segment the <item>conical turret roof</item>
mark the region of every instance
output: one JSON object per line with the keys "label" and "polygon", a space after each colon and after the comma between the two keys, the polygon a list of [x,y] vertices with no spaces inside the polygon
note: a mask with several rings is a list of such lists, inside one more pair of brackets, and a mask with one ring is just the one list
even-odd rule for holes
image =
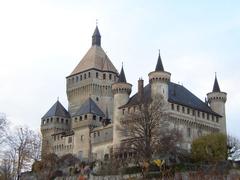
{"label": "conical turret roof", "polygon": [[63,105],[57,100],[57,101],[48,111],[42,118],[46,118],[56,116],[60,117],[64,117],[69,118],[70,116],[69,112],[65,109]]}
{"label": "conical turret roof", "polygon": [[126,83],[127,82],[126,79],[123,67],[123,65],[121,71],[119,75],[118,83]]}
{"label": "conical turret roof", "polygon": [[220,89],[217,78],[216,74],[215,77],[215,79],[212,92],[221,92]]}
{"label": "conical turret roof", "polygon": [[161,58],[160,54],[160,50],[159,52],[157,64],[155,70],[156,71],[164,71],[164,69]]}

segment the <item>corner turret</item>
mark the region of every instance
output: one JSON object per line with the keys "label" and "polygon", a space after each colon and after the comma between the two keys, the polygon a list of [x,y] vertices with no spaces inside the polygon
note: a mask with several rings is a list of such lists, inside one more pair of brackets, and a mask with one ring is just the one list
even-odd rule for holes
{"label": "corner turret", "polygon": [[58,133],[59,133],[70,130],[71,122],[70,114],[68,112],[58,100],[57,101],[48,111],[41,119],[41,123],[42,143],[42,155],[53,152],[53,146],[52,148],[53,142],[52,135]]}
{"label": "corner turret", "polygon": [[208,102],[209,103],[212,110],[222,116],[219,120],[219,121],[221,128],[220,132],[227,134],[226,133],[226,118],[225,109],[225,105],[227,98],[227,93],[221,91],[218,82],[217,77],[215,74],[215,79],[212,92],[211,92],[207,94]]}
{"label": "corner turret", "polygon": [[167,102],[168,98],[168,84],[170,81],[171,73],[164,71],[164,69],[161,58],[160,54],[160,50],[159,53],[157,64],[155,70],[156,71],[151,72],[148,74],[149,78],[149,82],[151,86],[151,96],[154,100],[154,97],[159,96],[163,96],[163,97]]}
{"label": "corner turret", "polygon": [[112,89],[114,96],[113,116],[113,145],[119,145],[121,140],[120,132],[119,131],[120,123],[120,119],[122,116],[122,111],[118,108],[120,107],[128,102],[130,93],[131,93],[132,87],[132,85],[128,83],[127,83],[123,67],[122,68],[119,77],[118,81],[112,85]]}

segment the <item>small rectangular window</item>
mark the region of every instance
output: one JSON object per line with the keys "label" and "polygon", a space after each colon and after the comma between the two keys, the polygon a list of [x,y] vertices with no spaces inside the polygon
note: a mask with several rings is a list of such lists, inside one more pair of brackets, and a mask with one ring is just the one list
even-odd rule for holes
{"label": "small rectangular window", "polygon": [[85,114],[84,119],[87,119],[87,115],[86,116]]}
{"label": "small rectangular window", "polygon": [[125,109],[123,109],[122,112],[123,116],[125,112]]}
{"label": "small rectangular window", "polygon": [[171,104],[171,107],[173,111],[174,109],[174,104]]}
{"label": "small rectangular window", "polygon": [[96,78],[98,78],[98,72],[96,72]]}
{"label": "small rectangular window", "polygon": [[112,77],[112,74],[109,74],[109,78],[111,81]]}
{"label": "small rectangular window", "polygon": [[190,110],[191,109],[187,108],[187,114],[190,114]]}
{"label": "small rectangular window", "polygon": [[93,115],[93,120],[96,120],[96,115]]}
{"label": "small rectangular window", "polygon": [[195,116],[195,110],[192,110],[192,115]]}
{"label": "small rectangular window", "polygon": [[91,73],[89,71],[88,73],[88,77],[90,78],[91,77]]}
{"label": "small rectangular window", "polygon": [[185,113],[185,107],[182,107],[182,112]]}
{"label": "small rectangular window", "polygon": [[200,111],[198,111],[197,115],[198,113],[198,117],[200,117]]}
{"label": "small rectangular window", "polygon": [[179,111],[179,105],[177,105],[177,111]]}
{"label": "small rectangular window", "polygon": [[191,137],[191,128],[187,128],[187,133],[188,137]]}
{"label": "small rectangular window", "polygon": [[103,74],[103,79],[106,79],[106,74]]}
{"label": "small rectangular window", "polygon": [[69,137],[68,139],[68,143],[72,143],[72,137]]}
{"label": "small rectangular window", "polygon": [[206,113],[202,112],[202,118],[205,118],[205,114]]}

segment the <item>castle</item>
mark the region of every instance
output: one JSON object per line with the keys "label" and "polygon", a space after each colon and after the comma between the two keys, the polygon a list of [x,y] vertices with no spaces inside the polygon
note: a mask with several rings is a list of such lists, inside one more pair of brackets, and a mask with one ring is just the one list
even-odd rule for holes
{"label": "castle", "polygon": [[75,68],[70,75],[66,77],[66,84],[68,103],[69,103],[67,111],[58,100],[41,119],[42,145],[42,153],[54,153],[60,156],[70,153],[81,159],[90,159],[88,158],[101,159],[108,158],[111,147],[118,145],[121,141],[117,127],[120,123],[120,119],[124,116],[124,112],[129,112],[138,104],[137,97],[142,93],[147,99],[156,96],[162,96],[167,103],[169,108],[168,110],[175,126],[183,133],[183,142],[182,147],[186,149],[190,149],[192,140],[202,135],[214,132],[219,132],[226,133],[226,120],[225,111],[226,93],[221,91],[216,76],[212,92],[207,93],[207,102],[202,101],[183,86],[170,81],[171,74],[164,69],[160,54],[158,56],[156,68],[148,74],[149,78],[149,84],[144,86],[143,80],[138,80],[138,92],[130,97],[132,85],[127,82],[123,67],[122,67],[120,75],[109,58],[101,47],[101,36],[97,25],[92,37],[92,45],[86,54]]}

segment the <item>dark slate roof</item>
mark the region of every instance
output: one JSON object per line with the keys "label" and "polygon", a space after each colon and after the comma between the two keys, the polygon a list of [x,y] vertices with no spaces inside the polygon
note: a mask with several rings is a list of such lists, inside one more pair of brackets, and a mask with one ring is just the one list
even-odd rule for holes
{"label": "dark slate roof", "polygon": [[74,114],[74,116],[78,116],[86,114],[92,114],[104,117],[105,116],[101,109],[98,106],[91,98],[88,98],[82,105],[78,111]]}
{"label": "dark slate roof", "polygon": [[121,83],[126,83],[127,82],[126,79],[123,67],[122,65],[121,73],[120,71],[118,82]]}
{"label": "dark slate roof", "polygon": [[93,34],[93,36],[101,36],[99,30],[97,25]]}
{"label": "dark slate roof", "polygon": [[67,111],[59,101],[57,101],[48,111],[42,118],[52,117],[54,116],[65,117],[69,118],[70,116],[69,112]]}
{"label": "dark slate roof", "polygon": [[164,69],[161,58],[160,53],[159,51],[159,54],[157,64],[155,70],[156,71],[164,71]]}
{"label": "dark slate roof", "polygon": [[[184,86],[170,82],[169,85],[169,97],[168,101],[171,103],[173,103],[181,105],[195,109],[201,111],[209,113],[216,115],[219,115],[213,111],[212,110],[207,104],[202,101],[188,90]],[[151,99],[151,89],[150,84],[149,84],[144,87],[144,101],[150,101]],[[129,100],[127,104],[121,107],[122,108],[130,106],[137,105],[138,103],[138,95],[136,92],[136,94],[132,96]]]}
{"label": "dark slate roof", "polygon": [[101,46],[101,36],[97,25],[95,29],[95,30],[92,36],[92,45],[96,45]]}
{"label": "dark slate roof", "polygon": [[213,88],[212,92],[221,92],[220,89],[217,78],[215,75],[215,79]]}

